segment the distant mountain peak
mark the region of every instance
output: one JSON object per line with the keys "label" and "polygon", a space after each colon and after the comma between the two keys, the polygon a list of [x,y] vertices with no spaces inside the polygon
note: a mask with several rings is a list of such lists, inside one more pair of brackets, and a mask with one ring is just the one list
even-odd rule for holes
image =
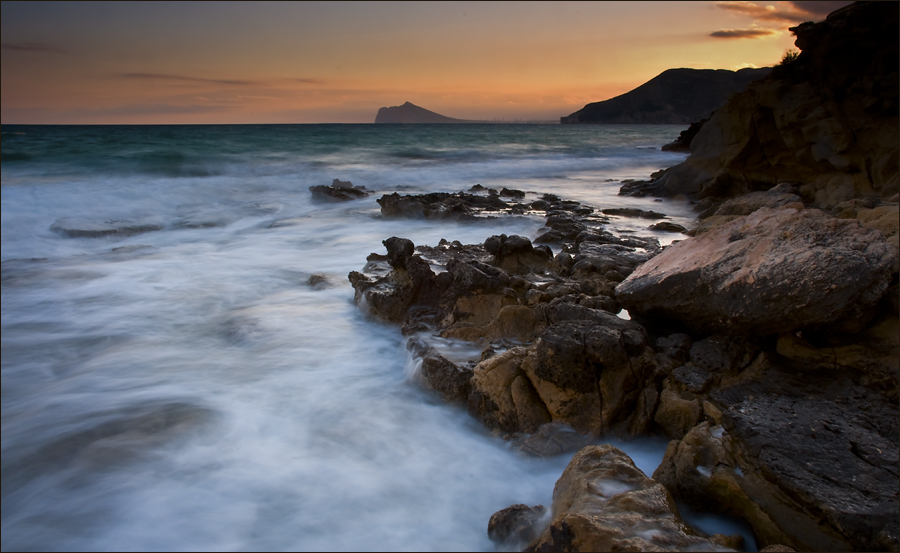
{"label": "distant mountain peak", "polygon": [[428,123],[465,123],[470,121],[452,118],[439,114],[418,106],[408,101],[399,106],[383,107],[378,110],[374,123],[401,123],[405,124]]}
{"label": "distant mountain peak", "polygon": [[733,93],[741,91],[751,82],[764,77],[771,71],[771,67],[761,68],[747,68],[736,71],[725,70],[676,68],[666,70],[649,81],[630,91],[608,100],[587,104],[584,108],[561,119],[561,123],[664,124],[687,124],[705,119]]}

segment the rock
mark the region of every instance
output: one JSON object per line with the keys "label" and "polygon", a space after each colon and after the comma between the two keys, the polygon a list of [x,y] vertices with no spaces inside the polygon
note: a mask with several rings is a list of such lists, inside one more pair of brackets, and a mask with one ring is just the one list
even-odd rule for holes
{"label": "rock", "polygon": [[726,201],[717,207],[714,214],[719,216],[736,215],[748,215],[763,207],[776,208],[787,206],[802,209],[802,202],[800,197],[794,193],[791,185],[784,183],[763,192],[751,192]]}
{"label": "rock", "polygon": [[590,444],[594,440],[592,436],[578,432],[564,423],[553,422],[541,425],[534,433],[513,440],[511,445],[524,454],[536,457],[551,457],[567,453],[572,453]]}
{"label": "rock", "polygon": [[780,543],[802,551],[875,551],[896,550],[898,541],[898,414],[896,401],[855,384],[839,372],[829,371],[820,378],[812,378],[810,374],[793,374],[764,357],[736,377],[723,381],[723,386],[711,393],[711,401],[721,413],[721,426],[705,421],[692,429],[680,442],[672,442],[654,478],[667,486],[678,498],[699,509],[738,516],[752,525],[759,547]]}
{"label": "rock", "polygon": [[675,244],[641,266],[616,288],[616,299],[632,316],[651,317],[663,316],[678,321],[699,332],[723,332],[734,334],[766,335],[791,332],[856,316],[879,301],[890,282],[892,269],[897,264],[897,254],[879,232],[861,227],[857,221],[837,219],[816,210],[762,209],[704,234]]}
{"label": "rock", "polygon": [[441,394],[444,399],[450,402],[465,404],[470,391],[470,383],[473,373],[472,369],[458,366],[435,352],[423,358],[422,367],[422,374],[433,388]]}
{"label": "rock", "polygon": [[625,453],[609,445],[586,447],[576,453],[554,487],[551,524],[526,550],[533,551],[656,551],[729,550],[720,544],[728,539],[719,535],[709,538],[701,536],[682,521],[676,505],[668,491],[659,483],[643,474]]}
{"label": "rock", "polygon": [[451,193],[436,192],[418,195],[401,195],[397,193],[382,196],[377,202],[381,207],[382,216],[390,218],[420,218],[442,220],[472,220],[486,212],[494,212],[511,214],[517,203],[508,203],[501,199],[495,194],[486,195],[461,192]]}
{"label": "rock", "polygon": [[[680,133],[676,140],[661,147],[661,151],[686,152],[690,152],[690,145],[693,139],[699,131],[703,124],[704,124],[710,119],[708,117],[696,122],[691,122],[688,128]],[[652,174],[651,178],[657,178],[663,175]]]}
{"label": "rock", "polygon": [[511,189],[505,187],[500,190],[499,195],[504,196],[515,198],[525,198],[525,192],[521,190]]}
{"label": "rock", "polygon": [[665,388],[660,396],[659,405],[653,420],[661,427],[665,435],[672,439],[681,439],[698,421],[702,412],[702,408],[699,401],[683,399],[673,389]]}
{"label": "rock", "polygon": [[50,226],[50,230],[63,236],[73,238],[95,238],[115,236],[122,237],[162,230],[164,225],[154,221],[144,220],[109,220],[98,222],[68,218],[59,218]]}
{"label": "rock", "polygon": [[547,524],[543,524],[547,515],[547,509],[542,505],[530,507],[524,504],[516,504],[494,513],[489,520],[487,533],[490,539],[500,549],[510,551],[519,551],[533,541],[540,533]]}
{"label": "rock", "polygon": [[846,200],[872,195],[887,199],[897,194],[900,187],[898,160],[898,81],[898,46],[900,42],[897,3],[855,3],[852,8],[838,10],[820,23],[793,27],[801,53],[792,63],[774,68],[770,76],[731,96],[710,118],[691,141],[691,154],[685,162],[670,168],[655,184],[667,196],[682,194],[703,198],[709,196],[731,197],[768,188],[780,182],[801,182],[800,194],[806,202],[828,209]]}
{"label": "rock", "polygon": [[485,250],[494,256],[493,264],[510,273],[527,273],[542,269],[548,264],[552,257],[552,252],[545,246],[534,248],[530,240],[524,237],[515,235],[509,236],[504,234],[492,236],[485,241],[484,246]]}
{"label": "rock", "polygon": [[353,186],[350,181],[341,181],[338,179],[334,179],[332,185],[328,186],[324,185],[319,185],[308,187],[314,199],[329,201],[347,201],[367,197],[369,193],[364,186]]}
{"label": "rock", "polygon": [[683,226],[675,223],[667,222],[661,222],[647,227],[651,230],[679,233],[686,233],[687,229]]}
{"label": "rock", "polygon": [[666,215],[652,211],[646,211],[635,208],[609,208],[601,210],[604,215],[609,215],[638,218],[655,219],[659,219],[666,218]]}

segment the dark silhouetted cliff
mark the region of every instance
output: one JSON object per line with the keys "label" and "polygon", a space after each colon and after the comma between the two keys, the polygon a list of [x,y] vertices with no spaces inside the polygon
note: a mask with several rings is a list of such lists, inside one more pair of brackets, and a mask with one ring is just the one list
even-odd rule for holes
{"label": "dark silhouetted cliff", "polygon": [[561,123],[652,124],[687,124],[709,117],[711,113],[725,102],[731,94],[741,91],[752,81],[765,77],[772,68],[744,69],[738,71],[720,70],[703,70],[682,68],[667,70],[634,90],[608,100],[589,104],[580,110],[566,117],[561,117]]}
{"label": "dark silhouetted cliff", "polygon": [[702,127],[690,143],[691,154],[685,162],[671,168],[653,184],[664,195],[684,194],[699,197],[731,197],[756,190],[766,190],[784,181],[795,185],[807,203],[829,208],[851,199],[875,195],[886,200],[898,194],[898,109],[900,105],[898,41],[898,2],[859,2],[832,12],[824,21],[794,26],[799,56],[774,68],[769,77],[749,85],[744,92],[733,95]]}
{"label": "dark silhouetted cliff", "polygon": [[472,121],[447,117],[420,107],[408,102],[400,106],[383,107],[378,110],[374,123],[401,123],[405,124],[426,123],[467,123]]}

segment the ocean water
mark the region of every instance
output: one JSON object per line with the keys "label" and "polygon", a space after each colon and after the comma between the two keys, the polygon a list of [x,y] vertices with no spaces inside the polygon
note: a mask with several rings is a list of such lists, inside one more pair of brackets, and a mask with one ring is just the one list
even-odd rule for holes
{"label": "ocean water", "polygon": [[[683,129],[674,126],[442,125],[273,125],[265,126],[2,126],[2,549],[88,550],[492,550],[485,531],[491,513],[515,503],[549,504],[553,486],[571,456],[543,459],[523,458],[457,407],[447,405],[418,384],[399,328],[369,320],[354,304],[347,273],[361,269],[369,252],[384,252],[381,240],[395,235],[433,246],[442,238],[475,244],[499,232],[535,237],[543,220],[519,217],[464,224],[381,218],[375,199],[382,194],[464,190],[476,184],[552,193],[597,207],[638,207],[667,213],[674,222],[688,224],[693,215],[686,203],[617,197],[621,180],[642,178],[685,157],[658,149]],[[313,203],[308,188],[337,178],[365,186],[373,195],[347,203]],[[620,444],[649,475],[661,459],[665,441],[649,440]],[[126,236],[72,237],[50,227],[83,228],[108,224],[156,229]],[[610,229],[655,236],[665,244],[679,236],[647,230],[647,220],[615,218]]]}

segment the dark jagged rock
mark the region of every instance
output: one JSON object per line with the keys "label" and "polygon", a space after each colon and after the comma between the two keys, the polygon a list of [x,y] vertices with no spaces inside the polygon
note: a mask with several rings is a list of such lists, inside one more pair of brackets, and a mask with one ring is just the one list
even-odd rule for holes
{"label": "dark jagged rock", "polygon": [[649,229],[658,231],[680,233],[687,233],[687,229],[683,226],[675,223],[667,222],[662,222],[650,226]]}
{"label": "dark jagged rock", "polygon": [[609,208],[601,210],[604,215],[610,215],[626,217],[652,219],[661,219],[666,218],[666,215],[652,211],[646,211],[635,208]]}
{"label": "dark jagged rock", "polygon": [[59,218],[50,226],[50,230],[63,236],[73,238],[125,237],[162,230],[164,226],[156,221],[126,220],[109,220],[98,222],[66,218]]}
{"label": "dark jagged rock", "polygon": [[[675,141],[662,146],[661,150],[665,151],[682,152],[690,152],[690,145],[693,139],[698,133],[700,129],[710,118],[706,118],[700,121],[691,122],[689,128],[681,132]],[[663,175],[651,175],[651,178],[656,178]]]}
{"label": "dark jagged rock", "polygon": [[741,517],[752,525],[759,545],[786,544],[799,550],[846,550],[883,551],[896,550],[898,541],[898,415],[896,401],[874,401],[871,392],[834,373],[817,380],[780,369],[763,359],[710,394],[705,410],[715,416],[691,430],[681,441],[672,443],[654,477],[692,505]]}
{"label": "dark jagged rock", "polygon": [[566,117],[561,117],[561,123],[654,124],[687,124],[709,117],[711,113],[724,103],[731,94],[742,90],[751,82],[766,76],[772,68],[746,69],[737,71],[721,70],[703,70],[682,68],[667,70],[634,90],[608,100],[589,104],[580,110]]}
{"label": "dark jagged rock", "polygon": [[494,513],[489,520],[487,533],[491,541],[504,550],[517,551],[534,541],[546,525],[541,523],[548,513],[546,508],[542,505],[530,507],[524,504],[516,504]]}
{"label": "dark jagged rock", "polygon": [[334,179],[332,185],[328,186],[324,185],[319,185],[308,187],[314,199],[329,201],[347,201],[367,197],[369,193],[364,186],[353,186],[350,181],[342,181]]}

